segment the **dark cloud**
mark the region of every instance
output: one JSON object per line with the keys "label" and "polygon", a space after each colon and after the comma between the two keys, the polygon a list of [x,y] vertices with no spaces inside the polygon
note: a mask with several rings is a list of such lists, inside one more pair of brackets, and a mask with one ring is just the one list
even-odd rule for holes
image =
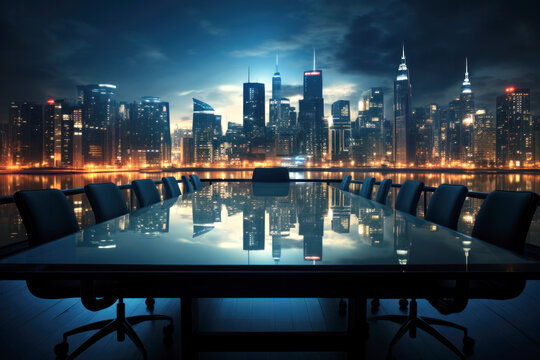
{"label": "dark cloud", "polygon": [[[500,93],[509,82],[518,87],[539,88],[538,78],[540,74],[540,48],[537,43],[540,38],[540,23],[537,16],[539,7],[534,1],[518,1],[504,1],[394,1],[386,2],[355,19],[343,41],[336,59],[342,72],[355,73],[388,78],[396,73],[401,51],[401,43],[405,42],[407,61],[411,74],[415,104],[419,105],[433,101],[447,102],[449,93],[458,95],[460,83],[463,78],[465,57],[469,58],[472,84],[479,103],[493,108],[495,100],[493,94]],[[539,102],[535,101],[535,107],[538,111]],[[490,73],[490,78],[485,77]]]}

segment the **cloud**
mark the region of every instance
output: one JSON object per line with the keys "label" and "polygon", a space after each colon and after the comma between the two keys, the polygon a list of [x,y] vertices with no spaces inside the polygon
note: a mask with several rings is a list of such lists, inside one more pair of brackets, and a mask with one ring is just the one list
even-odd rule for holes
{"label": "cloud", "polygon": [[215,36],[223,34],[225,31],[221,28],[216,26],[215,24],[208,20],[202,20],[199,22],[199,26],[207,33]]}

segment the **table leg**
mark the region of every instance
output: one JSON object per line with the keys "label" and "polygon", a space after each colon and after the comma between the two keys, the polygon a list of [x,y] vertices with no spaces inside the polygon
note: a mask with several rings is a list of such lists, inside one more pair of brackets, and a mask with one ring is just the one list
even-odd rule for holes
{"label": "table leg", "polygon": [[181,309],[181,347],[182,359],[191,359],[195,358],[196,350],[194,347],[194,335],[198,327],[198,313],[194,312],[198,309],[198,299],[194,299],[190,297],[182,297],[180,301]]}
{"label": "table leg", "polygon": [[348,298],[348,323],[347,334],[349,347],[348,356],[349,359],[356,359],[361,358],[364,351],[365,339],[368,334],[368,326],[366,314],[367,308],[367,299],[364,297]]}

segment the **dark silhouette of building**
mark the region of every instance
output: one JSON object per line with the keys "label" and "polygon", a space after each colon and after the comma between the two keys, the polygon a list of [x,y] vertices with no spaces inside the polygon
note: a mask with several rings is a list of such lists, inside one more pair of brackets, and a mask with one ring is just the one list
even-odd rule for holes
{"label": "dark silhouette of building", "polygon": [[213,156],[214,152],[213,147],[214,134],[215,132],[214,127],[216,123],[216,116],[214,113],[214,109],[208,104],[194,98],[193,99],[193,119],[192,130],[194,142],[194,159],[196,163],[209,163],[213,162]]}
{"label": "dark silhouette of building", "polygon": [[31,165],[34,166],[40,166],[43,160],[43,108],[41,104],[29,102],[11,102],[9,109],[9,133],[10,153],[9,160],[12,165],[23,166]]}
{"label": "dark silhouette of building", "polygon": [[325,155],[327,148],[327,127],[324,118],[324,103],[322,91],[322,70],[316,70],[315,55],[314,52],[313,70],[304,72],[303,100],[299,100],[299,114],[298,118],[299,138],[299,149],[302,154],[310,156],[316,161],[321,160]]}
{"label": "dark silhouette of building", "polygon": [[137,103],[135,116],[136,116],[135,126],[139,129],[138,150],[139,165],[154,167],[166,166],[171,160],[171,145],[170,126],[169,103],[161,101],[159,97],[143,97],[139,103]]}

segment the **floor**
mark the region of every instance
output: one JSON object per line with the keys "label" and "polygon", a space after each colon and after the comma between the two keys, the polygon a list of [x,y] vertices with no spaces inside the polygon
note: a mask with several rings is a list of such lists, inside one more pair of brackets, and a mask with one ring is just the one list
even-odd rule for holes
{"label": "floor", "polygon": [[[114,317],[115,307],[98,312],[91,312],[85,309],[77,299],[55,300],[45,300],[36,298],[29,293],[24,281],[0,281],[0,291],[2,298],[0,305],[0,359],[54,359],[53,346],[61,340],[63,332],[86,323]],[[476,340],[475,351],[469,359],[494,359],[505,358],[540,359],[540,281],[529,281],[525,290],[518,298],[506,301],[472,300],[464,312],[444,317],[469,328],[470,336]],[[200,304],[200,329],[210,331],[310,331],[341,330],[346,328],[346,318],[338,316],[338,299],[201,299]],[[135,329],[145,345],[150,359],[180,359],[179,320],[179,299],[157,299],[154,313],[174,316],[176,326],[174,343],[169,346],[163,344],[162,331],[163,321],[148,322],[137,325]],[[431,337],[419,330],[416,338],[404,337],[395,348],[394,354],[397,359],[458,359],[455,355]],[[78,359],[142,359],[141,355],[128,338],[124,343],[117,342],[115,334],[103,339],[81,355]],[[340,353],[294,353],[201,353],[199,359],[345,359],[347,355]],[[365,359],[385,359],[388,343],[399,327],[396,323],[370,321],[370,335],[366,341]],[[126,315],[148,314],[144,300],[126,300]],[[382,300],[378,315],[399,313],[398,300]],[[439,331],[460,348],[462,334],[456,330],[438,327]],[[426,302],[419,299],[419,315],[443,317]],[[74,335],[69,339],[70,349],[74,349],[87,338],[88,334]]]}

